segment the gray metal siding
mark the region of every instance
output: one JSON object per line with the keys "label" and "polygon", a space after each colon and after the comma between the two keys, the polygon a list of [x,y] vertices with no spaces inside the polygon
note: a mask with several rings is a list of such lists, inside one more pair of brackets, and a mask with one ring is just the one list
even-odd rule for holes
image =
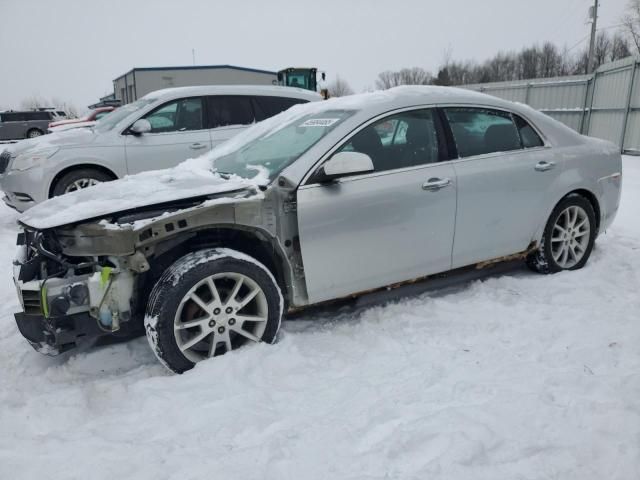
{"label": "gray metal siding", "polygon": [[[167,88],[189,86],[224,85],[272,85],[278,80],[275,74],[254,71],[225,68],[217,69],[189,69],[183,70],[173,69],[135,70],[135,95],[138,99],[153,91]],[[133,74],[131,76],[130,86],[133,81]]]}
{"label": "gray metal siding", "polygon": [[493,95],[504,99],[526,103],[556,119],[580,133],[609,140],[619,145],[623,151],[640,151],[640,57],[630,57],[600,67],[593,75],[583,75],[523,81],[468,85],[463,87]]}

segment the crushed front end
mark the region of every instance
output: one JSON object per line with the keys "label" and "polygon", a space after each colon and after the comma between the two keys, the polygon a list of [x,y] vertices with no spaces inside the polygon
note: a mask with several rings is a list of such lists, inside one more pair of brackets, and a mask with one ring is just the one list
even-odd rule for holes
{"label": "crushed front end", "polygon": [[83,234],[51,230],[39,231],[26,228],[18,237],[18,250],[14,265],[14,279],[22,309],[15,317],[20,332],[38,352],[50,355],[57,355],[86,342],[91,342],[102,336],[130,336],[136,329],[136,324],[133,320],[133,298],[136,276],[123,257],[111,256],[71,256],[63,253],[65,246],[78,246],[79,235],[87,239]]}

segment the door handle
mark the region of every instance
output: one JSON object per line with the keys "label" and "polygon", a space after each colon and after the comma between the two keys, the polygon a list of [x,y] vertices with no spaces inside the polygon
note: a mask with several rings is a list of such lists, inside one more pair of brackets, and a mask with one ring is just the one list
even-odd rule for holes
{"label": "door handle", "polygon": [[430,178],[428,181],[422,184],[422,189],[428,191],[437,191],[443,188],[450,186],[452,183],[449,178]]}
{"label": "door handle", "polygon": [[541,172],[548,171],[554,168],[556,164],[554,162],[540,161],[534,166],[535,170]]}
{"label": "door handle", "polygon": [[199,143],[194,143],[190,145],[190,148],[196,150],[200,149],[208,147],[207,146],[207,145]]}

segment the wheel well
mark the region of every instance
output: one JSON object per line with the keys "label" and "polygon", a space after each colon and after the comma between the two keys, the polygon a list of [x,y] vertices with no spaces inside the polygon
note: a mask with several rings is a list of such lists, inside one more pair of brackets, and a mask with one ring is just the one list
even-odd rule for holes
{"label": "wheel well", "polygon": [[597,231],[599,231],[601,219],[601,212],[598,200],[594,194],[588,190],[584,189],[577,189],[566,195],[568,196],[574,194],[580,195],[588,200],[591,204],[594,209],[596,220],[596,227]]}
{"label": "wheel well", "polygon": [[26,133],[26,136],[28,136],[29,132],[34,131],[34,130],[43,133],[45,132],[40,128],[36,127],[31,127],[33,128],[29,128]]}
{"label": "wheel well", "polygon": [[109,176],[114,180],[118,178],[116,174],[109,169],[98,165],[92,164],[81,164],[68,167],[57,173],[50,185],[48,195],[49,199],[52,197],[53,191],[58,182],[63,176],[72,171],[83,169],[91,169],[99,171]]}
{"label": "wheel well", "polygon": [[266,236],[258,232],[234,228],[216,228],[193,232],[192,236],[185,236],[182,241],[174,237],[167,240],[166,244],[161,243],[156,246],[156,250],[161,252],[153,261],[151,270],[145,274],[142,299],[141,309],[145,308],[150,291],[164,271],[177,260],[188,253],[206,248],[221,247],[229,248],[247,254],[261,263],[271,272],[279,286],[286,303],[288,291],[286,285],[285,262],[282,255],[274,245]]}

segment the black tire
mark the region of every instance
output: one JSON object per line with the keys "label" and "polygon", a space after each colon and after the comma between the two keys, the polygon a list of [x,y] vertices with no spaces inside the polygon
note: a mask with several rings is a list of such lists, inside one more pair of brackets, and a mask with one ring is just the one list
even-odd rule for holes
{"label": "black tire", "polygon": [[202,250],[188,254],[174,262],[161,276],[155,285],[149,297],[144,321],[146,334],[151,347],[157,357],[167,368],[176,373],[182,373],[194,367],[196,362],[189,358],[180,350],[174,332],[174,322],[182,300],[196,284],[213,275],[224,273],[241,274],[253,280],[264,292],[268,309],[266,326],[260,340],[267,343],[274,343],[279,329],[283,311],[284,303],[279,286],[273,276],[266,267],[251,257],[236,251],[221,248]]}
{"label": "black tire", "polygon": [[43,135],[44,133],[43,131],[37,128],[33,128],[29,130],[28,130],[26,134],[26,138],[35,138]]}
{"label": "black tire", "polygon": [[[541,242],[540,248],[527,257],[526,263],[529,268],[537,273],[550,274],[565,270],[574,270],[581,269],[587,262],[591,254],[597,234],[597,223],[594,208],[590,201],[584,197],[578,194],[570,194],[561,200],[556,206],[552,212],[546,225]],[[562,212],[573,206],[581,207],[587,215],[590,229],[588,243],[582,258],[576,264],[569,268],[564,268],[556,262],[552,254],[552,248],[551,241],[553,228]]]}
{"label": "black tire", "polygon": [[65,194],[68,187],[69,187],[76,181],[84,179],[91,179],[100,183],[114,180],[113,176],[99,170],[91,168],[78,168],[80,169],[73,170],[65,174],[59,179],[56,182],[53,188],[51,197],[59,196]]}

